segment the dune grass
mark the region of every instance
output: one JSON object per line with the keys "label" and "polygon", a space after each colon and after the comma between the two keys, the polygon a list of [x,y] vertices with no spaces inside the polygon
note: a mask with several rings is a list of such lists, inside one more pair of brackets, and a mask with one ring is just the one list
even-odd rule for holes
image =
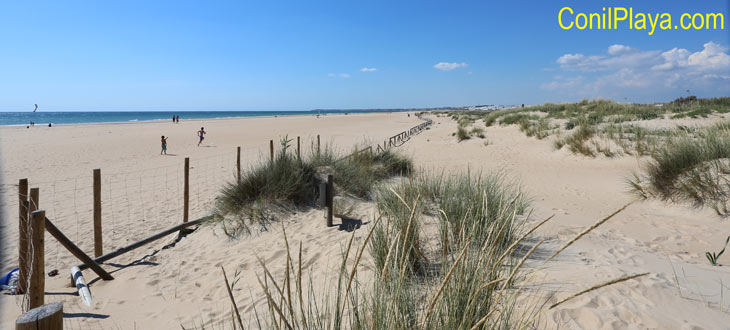
{"label": "dune grass", "polygon": [[[459,123],[472,123],[480,117],[487,128],[497,123],[504,125],[518,125],[527,136],[543,139],[560,133],[559,125],[568,132],[578,128],[584,129],[576,135],[572,140],[564,141],[565,137],[553,139],[554,149],[559,149],[568,144],[572,153],[593,157],[602,154],[608,157],[624,155],[636,155],[641,156],[650,155],[654,149],[661,148],[667,137],[665,130],[650,130],[626,123],[631,122],[665,118],[698,118],[730,112],[730,97],[722,98],[700,99],[690,96],[659,105],[618,103],[610,100],[585,100],[575,103],[552,104],[548,103],[537,106],[485,112],[469,111],[452,111],[448,114]],[[592,141],[583,139],[588,132],[594,132],[587,138]],[[618,130],[626,134],[616,134]]]}
{"label": "dune grass", "polygon": [[469,134],[467,130],[464,126],[459,125],[457,129],[456,136],[458,141],[460,142],[465,140],[470,139],[471,136]]}
{"label": "dune grass", "polygon": [[[265,294],[266,302],[254,309],[247,327],[287,329],[521,329],[538,327],[541,313],[579,296],[618,283],[642,276],[647,273],[624,276],[585,289],[560,300],[548,307],[546,299],[526,293],[526,263],[542,243],[526,243],[532,234],[552,217],[539,222],[527,231],[523,228],[529,203],[520,192],[517,184],[502,175],[473,176],[462,174],[453,176],[417,176],[402,180],[399,184],[376,188],[375,200],[379,213],[367,233],[360,234],[359,245],[354,244],[355,232],[342,248],[342,259],[337,273],[327,277],[323,289],[314,289],[312,278],[304,280],[302,244],[299,244],[298,257],[292,252],[284,229],[284,243],[287,251],[283,274],[272,274],[264,261],[260,259],[259,283]],[[546,262],[588,233],[625,209],[626,205],[586,229],[555,252]],[[361,267],[367,249],[374,262],[374,277],[358,278],[358,271],[372,266]],[[238,313],[231,312],[230,320],[233,329],[237,328]],[[427,231],[425,226],[438,226],[438,231]],[[232,306],[236,302],[231,295]]]}
{"label": "dune grass", "polygon": [[[224,272],[223,277],[231,303],[232,312],[215,326],[213,322],[201,324],[201,328],[322,329],[526,329],[539,327],[539,317],[545,311],[577,297],[610,285],[643,276],[647,273],[619,277],[567,296],[548,307],[547,298],[528,292],[527,262],[539,248],[542,241],[534,243],[533,233],[553,217],[542,220],[527,230],[523,227],[528,217],[529,202],[520,191],[519,184],[500,174],[467,175],[418,175],[402,179],[399,183],[377,186],[374,197],[378,212],[366,232],[354,231],[347,242],[341,246],[342,257],[336,272],[325,277],[323,286],[315,285],[315,281],[304,267],[303,243],[299,243],[298,252],[290,246],[285,229],[282,224],[283,241],[286,251],[283,271],[273,274],[264,260],[259,258],[259,270],[256,275],[266,301],[252,306],[253,310],[244,314],[239,313],[233,291],[239,272],[230,283]],[[625,209],[626,205],[587,228],[554,252],[547,262],[575,242]],[[358,273],[365,268],[373,272],[373,276],[359,277]],[[361,264],[368,258],[373,258],[373,266]]]}
{"label": "dune grass", "polygon": [[460,120],[457,128],[457,132],[453,133],[452,136],[456,136],[459,143],[460,142],[470,139],[473,137],[477,137],[481,139],[487,138],[484,133],[484,129],[480,127],[472,127],[470,131],[468,128],[468,125],[473,125],[475,121],[470,121],[466,124],[464,121]]}
{"label": "dune grass", "polygon": [[573,133],[563,138],[557,139],[554,142],[554,149],[560,149],[566,145],[568,146],[570,151],[576,154],[581,154],[587,156],[595,156],[594,152],[587,143],[588,140],[595,135],[595,130],[592,126],[586,125],[580,125]]}
{"label": "dune grass", "polygon": [[712,207],[719,215],[728,216],[728,201],[730,197],[730,181],[727,177],[730,173],[730,123],[721,123],[714,126],[700,130],[691,135],[675,137],[669,140],[665,146],[653,152],[650,160],[644,167],[643,174],[636,174],[628,181],[634,192],[644,197],[654,197],[662,200],[680,203],[689,203],[696,207]]}
{"label": "dune grass", "polygon": [[402,175],[406,176],[411,172],[413,165],[409,158],[390,150],[377,154],[366,152],[354,153],[347,157],[343,158],[336,154],[331,147],[326,146],[320,151],[312,150],[307,156],[298,157],[294,152],[288,152],[288,141],[283,138],[281,151],[275,155],[274,161],[264,161],[241,174],[241,178],[225,185],[221,190],[216,200],[214,218],[223,223],[225,232],[234,238],[241,233],[250,231],[248,227],[249,223],[257,223],[264,226],[272,220],[277,210],[293,207],[302,207],[311,206],[316,198],[315,177],[318,168],[327,167],[334,173],[334,180],[337,190],[363,198],[369,198],[371,190],[377,182],[390,177]]}
{"label": "dune grass", "polygon": [[[352,243],[353,239],[343,247],[343,259],[340,271],[330,286],[332,292],[318,295],[302,293],[301,249],[298,263],[288,258],[285,279],[276,281],[262,263],[263,274],[260,283],[266,293],[269,310],[266,317],[256,315],[256,327],[265,328],[315,329],[415,329],[464,329],[479,328],[510,329],[530,324],[536,315],[534,309],[516,304],[521,291],[513,286],[522,280],[519,269],[529,254],[520,258],[512,255],[519,239],[517,235],[521,229],[528,203],[513,183],[500,175],[470,176],[463,175],[454,177],[422,176],[406,179],[394,186],[382,186],[376,189],[375,200],[380,214],[358,249]],[[357,269],[367,248],[375,263],[375,276],[362,283],[357,279]],[[430,222],[438,226],[438,245],[425,244],[427,237],[422,227]],[[352,266],[345,267],[349,260]]]}

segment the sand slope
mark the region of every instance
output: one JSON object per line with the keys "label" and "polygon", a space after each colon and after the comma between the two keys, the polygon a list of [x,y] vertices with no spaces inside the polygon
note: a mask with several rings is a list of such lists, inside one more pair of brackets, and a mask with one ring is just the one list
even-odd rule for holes
{"label": "sand slope", "polygon": [[[623,275],[646,272],[650,275],[592,292],[544,313],[538,328],[585,329],[728,329],[730,325],[730,266],[712,267],[706,262],[704,251],[718,251],[728,233],[728,222],[707,211],[653,201],[638,201],[566,250],[556,261],[543,266],[541,260],[532,260],[529,265],[551,303],[583,289]],[[264,231],[233,241],[224,236],[219,227],[204,227],[164,250],[172,237],[115,260],[115,281],[94,281],[93,273],[85,271],[97,304],[91,310],[82,307],[67,285],[66,271],[76,261],[62,252],[59,257],[48,256],[64,275],[49,279],[47,301],[64,300],[70,315],[66,320],[67,328],[169,329],[199,325],[204,322],[229,321],[230,305],[222,281],[220,266],[224,266],[231,278],[238,269],[240,278],[234,293],[241,311],[250,319],[254,307],[263,308],[264,297],[255,277],[262,272],[255,255],[260,256],[274,274],[282,274],[287,256],[280,224],[274,224]],[[212,132],[208,141],[217,146],[200,151],[190,142],[178,150],[177,141],[193,139],[198,122],[179,124],[90,125],[82,127],[60,127],[31,134],[19,129],[0,129],[4,155],[15,155],[21,148],[33,151],[24,159],[3,156],[3,177],[14,180],[30,170],[36,181],[90,174],[92,168],[179,166],[182,154],[200,157],[241,144],[257,146],[250,154],[267,153],[267,140],[276,134],[310,135],[326,129],[339,145],[347,146],[367,138],[379,141],[419,122],[402,114],[320,118],[267,118],[204,122],[206,129]],[[435,125],[399,149],[412,156],[422,171],[502,171],[520,180],[525,191],[533,200],[535,221],[556,213],[556,217],[536,234],[549,240],[548,247],[555,249],[591,224],[634,199],[622,179],[637,169],[643,160],[630,157],[613,159],[577,157],[566,151],[553,151],[550,142],[525,137],[516,127],[490,127],[487,131],[488,146],[479,138],[458,143],[450,134],[456,131],[456,123],[447,118],[435,118]],[[321,210],[299,210],[283,221],[294,252],[303,243],[303,262],[319,291],[329,286],[321,279],[336,272],[342,251],[352,233],[337,227],[324,228]],[[354,231],[356,248],[372,225],[373,205],[359,204],[354,217],[363,220],[362,229]],[[15,252],[15,218],[11,211],[3,215],[3,248]],[[2,296],[1,328],[8,328],[19,314],[14,297]],[[216,168],[221,178],[207,176],[209,183],[225,179],[230,160],[213,157],[212,165],[199,165],[201,169]],[[170,151],[180,156],[160,157],[156,141],[164,130],[171,130]],[[372,264],[367,255],[359,269],[361,278],[367,278]],[[139,236],[132,227],[116,226],[119,236]],[[13,207],[14,195],[6,192],[2,200]],[[5,255],[2,271],[16,258]],[[90,238],[90,231],[81,228],[79,236]],[[91,252],[89,239],[79,244]],[[719,262],[730,264],[730,257],[724,255]],[[149,215],[150,222],[167,214]],[[163,224],[177,223],[178,214],[171,213],[175,218]],[[41,161],[49,165],[27,166]],[[65,225],[72,231],[75,223]]]}
{"label": "sand slope", "polygon": [[[649,276],[602,289],[580,297],[548,312],[540,325],[549,328],[590,329],[730,329],[730,266],[714,267],[709,265],[704,255],[705,251],[719,251],[730,232],[728,219],[719,218],[710,210],[695,210],[682,205],[670,205],[655,201],[638,201],[562,253],[556,262],[543,267],[540,261],[533,262],[532,266],[540,271],[534,277],[544,280],[545,287],[556,291],[551,303],[594,285],[625,275],[650,272]],[[553,249],[559,247],[587,227],[634,199],[624,181],[645,159],[626,157],[613,159],[599,158],[594,159],[573,155],[566,150],[554,151],[549,139],[541,141],[527,137],[515,127],[489,127],[486,134],[489,145],[485,146],[483,139],[472,139],[459,143],[450,134],[456,131],[456,123],[447,118],[436,118],[436,127],[406,146],[418,164],[427,169],[454,171],[467,169],[473,172],[502,170],[520,180],[526,193],[533,198],[533,219],[538,220],[556,214],[555,218],[537,233],[542,238],[549,238]],[[719,261],[730,265],[730,257],[723,255]]]}

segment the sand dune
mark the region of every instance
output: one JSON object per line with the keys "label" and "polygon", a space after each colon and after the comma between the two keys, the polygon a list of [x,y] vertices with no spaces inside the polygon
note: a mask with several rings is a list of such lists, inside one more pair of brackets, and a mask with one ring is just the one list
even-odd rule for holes
{"label": "sand dune", "polygon": [[[730,327],[730,268],[708,266],[703,252],[717,250],[727,235],[727,221],[716,216],[713,212],[653,201],[637,201],[604,225],[584,237],[547,265],[536,259],[528,264],[550,304],[590,286],[624,275],[649,272],[647,276],[590,292],[543,314],[538,327],[570,329],[726,329]],[[69,316],[65,321],[67,328],[171,329],[229,320],[230,306],[219,267],[224,266],[230,279],[238,270],[240,279],[234,291],[239,309],[250,321],[254,307],[263,308],[264,296],[255,276],[262,271],[256,256],[261,257],[274,275],[283,273],[286,257],[282,228],[283,223],[293,251],[302,243],[304,267],[319,293],[329,286],[324,279],[339,267],[341,249],[353,234],[338,227],[324,228],[321,210],[300,210],[268,228],[237,240],[229,240],[217,226],[205,226],[167,248],[174,236],[119,258],[106,267],[117,279],[105,283],[86,270],[96,304],[91,308],[83,307],[65,275],[76,260],[63,250],[47,247],[47,268],[58,268],[62,276],[47,279],[47,301],[63,300]],[[318,133],[346,149],[365,140],[380,141],[419,122],[402,114],[373,114],[351,116],[256,118],[199,122],[110,125],[84,125],[34,129],[0,128],[3,180],[3,243],[2,272],[14,265],[17,240],[14,181],[27,175],[32,183],[87,177],[90,183],[91,169],[98,167],[110,174],[146,168],[173,168],[145,174],[155,182],[142,182],[176,197],[177,181],[170,173],[179,172],[183,156],[209,159],[207,163],[199,162],[198,169],[218,173],[198,176],[202,193],[209,195],[231,175],[233,149],[242,144],[247,165],[268,153],[268,140],[284,134],[305,136],[308,142]],[[516,127],[491,127],[486,131],[488,146],[482,138],[459,142],[452,136],[457,124],[448,118],[435,118],[435,125],[399,148],[413,157],[420,171],[502,171],[520,181],[526,194],[533,199],[533,221],[555,214],[555,218],[535,234],[548,240],[546,251],[560,246],[592,223],[636,198],[628,193],[623,178],[638,169],[643,159],[624,157],[613,159],[587,158],[552,149],[550,142],[525,137]],[[133,197],[129,203],[147,208],[145,224],[136,220],[140,214],[131,213],[134,223],[126,223],[128,208],[109,206],[117,221],[107,249],[124,244],[128,240],[181,221],[176,206],[163,211],[152,202],[136,202]],[[87,251],[92,252],[90,213],[75,217],[81,207],[58,203],[56,212],[65,231]],[[354,245],[358,248],[374,217],[374,205],[361,203],[352,216],[363,220],[362,230],[354,230]],[[0,328],[9,328],[19,314],[16,297],[2,296]],[[147,193],[122,175],[114,189],[124,190],[123,196]],[[195,131],[201,125],[207,126],[209,148],[196,148]],[[169,152],[178,156],[159,156],[157,141],[162,134],[171,136]],[[365,279],[371,271],[372,259],[366,256],[358,274]],[[204,196],[195,209],[195,215],[204,215],[211,200]],[[160,202],[174,203],[177,199],[158,196]],[[730,257],[724,255],[719,261],[730,264]],[[41,185],[41,197],[51,187]],[[141,200],[155,199],[155,195],[145,196]],[[159,178],[167,173],[168,181]]]}

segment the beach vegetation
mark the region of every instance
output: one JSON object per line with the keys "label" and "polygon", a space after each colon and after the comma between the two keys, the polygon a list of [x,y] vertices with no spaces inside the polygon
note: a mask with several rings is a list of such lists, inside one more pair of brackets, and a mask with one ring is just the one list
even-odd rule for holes
{"label": "beach vegetation", "polygon": [[462,126],[458,126],[456,134],[457,140],[460,142],[471,138],[466,128]]}
{"label": "beach vegetation", "polygon": [[726,240],[725,244],[722,250],[716,253],[714,252],[706,252],[706,256],[709,261],[711,265],[715,266],[719,265],[717,261],[722,255],[724,252],[727,246],[730,241],[730,236],[728,236]]}
{"label": "beach vegetation", "polygon": [[356,152],[344,157],[336,154],[329,145],[318,151],[313,149],[308,155],[300,157],[289,151],[290,140],[285,137],[282,141],[282,147],[272,160],[264,161],[241,174],[240,178],[225,185],[221,190],[216,200],[214,218],[223,223],[224,230],[233,237],[249,231],[248,224],[255,223],[265,226],[273,220],[277,211],[298,207],[308,207],[313,205],[317,194],[314,188],[318,171],[324,170],[334,173],[334,183],[337,191],[353,195],[360,198],[369,198],[373,187],[378,182],[393,176],[408,176],[413,168],[412,160],[406,156],[391,150],[376,154],[369,152]]}
{"label": "beach vegetation", "polygon": [[715,210],[718,215],[727,216],[730,194],[730,123],[723,122],[713,126],[697,130],[678,129],[672,134],[667,133],[666,141],[661,148],[654,148],[650,154],[650,158],[643,168],[643,173],[634,175],[630,182],[631,189],[638,195],[645,197],[652,197],[667,201],[679,203],[689,203],[696,207],[709,207]]}
{"label": "beach vegetation", "polygon": [[[519,183],[502,174],[472,175],[467,173],[452,175],[421,174],[376,187],[374,196],[377,212],[366,233],[360,233],[358,240],[354,231],[348,242],[343,242],[336,272],[315,281],[304,266],[303,244],[299,244],[298,251],[290,246],[285,227],[282,229],[286,255],[278,273],[271,273],[271,265],[260,258],[257,279],[266,301],[253,307],[251,313],[241,316],[238,312],[232,290],[228,289],[233,311],[220,323],[231,325],[233,329],[245,327],[301,329],[507,329],[539,327],[541,313],[582,295],[648,274],[644,273],[624,276],[601,283],[566,297],[548,306],[549,295],[536,294],[541,290],[531,280],[529,261],[548,262],[575,242],[625,209],[627,205],[600,220],[581,232],[546,258],[545,250],[539,250],[543,241],[533,237],[533,233],[553,217],[539,221],[528,229],[525,225],[529,217],[529,199],[522,194]],[[372,275],[361,276],[362,269],[372,269]],[[372,265],[362,266],[368,257],[372,259]],[[525,290],[528,285],[538,290]],[[231,287],[224,275],[226,286]]]}
{"label": "beach vegetation", "polygon": [[[692,134],[679,128],[675,130],[663,128],[655,129],[645,128],[633,123],[657,119],[702,118],[730,112],[730,97],[701,99],[693,96],[679,98],[671,102],[660,104],[648,104],[620,103],[604,99],[584,100],[574,103],[548,103],[538,106],[481,112],[481,118],[487,128],[497,123],[503,126],[516,125],[528,136],[543,139],[553,136],[552,142],[554,149],[560,149],[569,143],[571,153],[593,157],[600,155],[611,157],[623,155],[648,156],[665,144],[672,136]],[[461,124],[471,123],[480,112],[464,111],[453,111],[448,114]],[[580,132],[568,137],[555,136],[561,128],[568,132],[580,127]]]}

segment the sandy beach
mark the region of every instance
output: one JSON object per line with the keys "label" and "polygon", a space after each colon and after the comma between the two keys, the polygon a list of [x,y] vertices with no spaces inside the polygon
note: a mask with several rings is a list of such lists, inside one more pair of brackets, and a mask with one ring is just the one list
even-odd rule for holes
{"label": "sandy beach", "polygon": [[[528,260],[528,267],[549,304],[574,293],[618,276],[649,272],[647,276],[591,292],[545,313],[539,318],[539,329],[728,329],[730,322],[730,268],[709,266],[704,256],[705,251],[715,251],[728,233],[715,229],[727,227],[727,221],[709,210],[636,199],[628,190],[624,179],[639,169],[646,157],[590,158],[553,150],[550,141],[527,137],[514,126],[488,128],[485,139],[472,139],[458,143],[452,135],[458,124],[449,118],[430,116],[434,121],[432,127],[396,149],[412,157],[419,171],[448,173],[500,171],[519,181],[525,194],[532,200],[532,223],[552,215],[556,216],[534,235],[546,240],[545,250],[555,249],[596,221],[634,200],[631,206],[560,254],[558,260],[544,266],[540,260]],[[93,252],[91,197],[92,169],[102,168],[105,253],[181,222],[181,175],[185,156],[191,159],[191,220],[208,214],[219,188],[234,176],[236,147],[241,146],[244,169],[268,157],[270,139],[278,150],[282,136],[301,137],[303,152],[308,152],[317,135],[346,153],[356,144],[373,145],[421,122],[417,117],[403,113],[253,118],[121,124],[64,125],[53,127],[0,127],[2,234],[2,275],[17,266],[17,180],[28,177],[31,187],[40,187],[40,206],[51,220],[88,254]],[[283,227],[294,252],[301,242],[304,265],[318,289],[328,285],[322,280],[339,268],[340,252],[353,233],[338,227],[325,228],[321,210],[295,210],[279,223],[236,240],[228,239],[217,226],[204,226],[176,243],[173,235],[112,260],[104,266],[116,279],[101,281],[89,270],[83,271],[94,298],[93,307],[84,306],[69,283],[69,269],[80,262],[46,234],[46,271],[58,269],[60,276],[46,278],[46,302],[64,301],[66,329],[187,329],[218,322],[230,323],[230,305],[220,269],[240,279],[234,289],[239,310],[250,322],[254,308],[265,308],[265,297],[256,279],[262,274],[257,255],[275,275],[284,271],[287,252],[283,242]],[[20,313],[20,297],[4,295],[0,297],[0,328],[9,330]],[[363,221],[362,230],[354,230],[354,246],[358,248],[376,215],[373,203],[362,202],[352,213]],[[367,252],[358,267],[361,279],[372,275],[373,263]],[[169,136],[167,157],[160,155],[160,135]],[[209,134],[198,148],[196,132],[202,125]],[[724,255],[719,262],[730,264],[730,257]]]}

